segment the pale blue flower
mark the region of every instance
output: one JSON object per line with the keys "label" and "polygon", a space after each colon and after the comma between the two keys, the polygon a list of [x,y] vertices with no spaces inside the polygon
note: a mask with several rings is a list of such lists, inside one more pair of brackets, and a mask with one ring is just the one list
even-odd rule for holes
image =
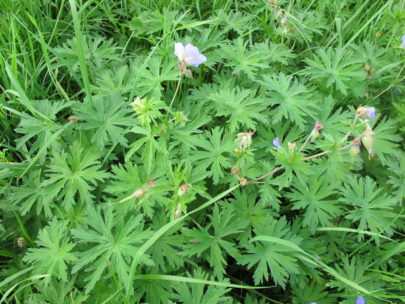
{"label": "pale blue flower", "polygon": [[280,144],[279,138],[277,137],[273,139],[273,144],[275,148],[280,148],[281,145]]}
{"label": "pale blue flower", "polygon": [[395,94],[398,94],[399,93],[398,89],[395,88],[391,91]]}
{"label": "pale blue flower", "polygon": [[372,120],[374,119],[376,114],[375,112],[375,108],[373,107],[366,106],[365,108],[368,118],[368,120]]}
{"label": "pale blue flower", "polygon": [[402,38],[402,44],[399,46],[405,48],[405,35],[403,35]]}
{"label": "pale blue flower", "polygon": [[356,304],[366,304],[365,300],[364,300],[363,296],[358,296],[356,302]]}
{"label": "pale blue flower", "polygon": [[195,46],[191,44],[187,44],[185,47],[182,42],[178,42],[174,45],[175,49],[174,53],[178,58],[180,62],[183,67],[190,66],[198,67],[199,65],[207,60],[207,58],[199,52],[199,49]]}

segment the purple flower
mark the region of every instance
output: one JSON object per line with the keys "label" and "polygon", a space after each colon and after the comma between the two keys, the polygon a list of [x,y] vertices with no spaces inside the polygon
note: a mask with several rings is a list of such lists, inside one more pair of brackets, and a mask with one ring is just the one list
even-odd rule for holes
{"label": "purple flower", "polygon": [[402,44],[399,46],[405,48],[405,35],[403,35],[402,38]]}
{"label": "purple flower", "polygon": [[273,139],[273,144],[275,148],[280,148],[281,145],[280,144],[279,138],[277,137]]}
{"label": "purple flower", "polygon": [[356,302],[356,304],[366,304],[365,300],[364,300],[363,296],[358,296]]}
{"label": "purple flower", "polygon": [[398,89],[395,88],[391,91],[395,94],[398,94],[399,93]]}
{"label": "purple flower", "polygon": [[185,47],[181,42],[178,42],[174,44],[175,49],[174,54],[177,56],[180,62],[183,67],[190,66],[198,67],[201,63],[205,62],[207,59],[205,56],[200,53],[198,48],[191,44],[187,44]]}

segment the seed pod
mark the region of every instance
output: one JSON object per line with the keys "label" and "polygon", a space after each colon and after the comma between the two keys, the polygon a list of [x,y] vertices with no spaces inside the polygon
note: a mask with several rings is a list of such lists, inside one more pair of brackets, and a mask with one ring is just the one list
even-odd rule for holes
{"label": "seed pod", "polygon": [[374,68],[370,68],[369,73],[370,75],[374,75],[376,73],[376,69]]}
{"label": "seed pod", "polygon": [[191,79],[193,78],[192,71],[188,69],[187,68],[184,72],[184,73],[186,77],[186,78]]}
{"label": "seed pod", "polygon": [[376,38],[380,38],[383,34],[383,31],[378,31],[375,36]]}

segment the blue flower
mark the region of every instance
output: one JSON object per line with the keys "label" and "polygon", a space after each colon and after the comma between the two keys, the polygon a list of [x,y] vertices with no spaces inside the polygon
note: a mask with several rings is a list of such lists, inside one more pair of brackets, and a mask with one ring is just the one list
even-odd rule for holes
{"label": "blue flower", "polygon": [[358,296],[356,302],[356,304],[366,304],[365,300],[364,300],[363,296]]}
{"label": "blue flower", "polygon": [[391,91],[395,94],[398,94],[399,93],[398,89],[395,88]]}
{"label": "blue flower", "polygon": [[188,66],[192,66],[197,67],[202,63],[206,61],[207,59],[205,56],[200,53],[198,48],[191,44],[187,44],[185,47],[181,42],[178,42],[174,44],[175,49],[174,54],[177,56],[180,62],[181,66],[185,67]]}
{"label": "blue flower", "polygon": [[400,47],[405,48],[405,35],[403,35],[402,38],[402,45],[401,43]]}
{"label": "blue flower", "polygon": [[281,145],[280,144],[279,138],[277,137],[273,139],[273,144],[275,148],[280,148]]}

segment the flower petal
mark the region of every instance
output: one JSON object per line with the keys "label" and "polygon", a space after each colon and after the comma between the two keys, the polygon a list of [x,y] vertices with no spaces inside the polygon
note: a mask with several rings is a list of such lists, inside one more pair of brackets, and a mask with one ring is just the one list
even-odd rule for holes
{"label": "flower petal", "polygon": [[178,57],[179,61],[183,61],[186,56],[186,51],[184,45],[180,42],[176,42],[174,46],[175,49],[174,54]]}

